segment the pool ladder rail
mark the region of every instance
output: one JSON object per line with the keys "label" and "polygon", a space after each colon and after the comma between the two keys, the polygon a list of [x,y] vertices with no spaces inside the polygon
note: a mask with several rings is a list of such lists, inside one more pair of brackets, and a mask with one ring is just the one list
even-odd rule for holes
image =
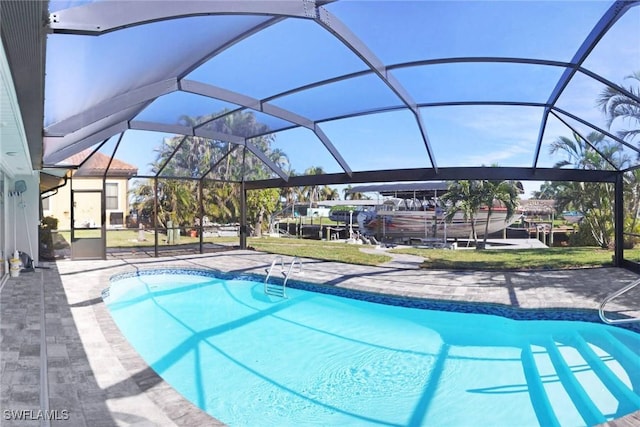
{"label": "pool ladder rail", "polygon": [[617,291],[612,293],[606,297],[600,305],[599,310],[599,316],[601,320],[605,323],[610,324],[619,324],[624,323],[639,322],[640,318],[637,317],[621,319],[611,319],[606,317],[604,310],[605,305],[615,298],[625,293],[639,285],[640,285],[640,279],[638,279],[626,286]]}
{"label": "pool ladder rail", "polygon": [[[267,274],[264,283],[264,290],[265,294],[270,295],[278,296],[283,298],[287,298],[286,293],[286,285],[293,272],[294,265],[298,265],[297,273],[302,274],[302,265],[301,261],[298,257],[294,257],[287,270],[285,267],[283,256],[277,256],[272,262],[270,267],[265,270]],[[278,260],[280,265],[280,271],[284,278],[283,284],[275,283],[268,283]]]}

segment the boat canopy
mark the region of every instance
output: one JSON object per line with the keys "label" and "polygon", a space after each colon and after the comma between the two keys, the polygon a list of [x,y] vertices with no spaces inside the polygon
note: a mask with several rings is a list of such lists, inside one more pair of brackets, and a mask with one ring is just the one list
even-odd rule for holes
{"label": "boat canopy", "polygon": [[402,199],[411,199],[428,200],[439,196],[445,193],[448,187],[447,183],[443,181],[432,181],[428,182],[402,183],[367,185],[355,186],[346,191],[349,193],[364,193],[375,192],[386,197],[392,197]]}

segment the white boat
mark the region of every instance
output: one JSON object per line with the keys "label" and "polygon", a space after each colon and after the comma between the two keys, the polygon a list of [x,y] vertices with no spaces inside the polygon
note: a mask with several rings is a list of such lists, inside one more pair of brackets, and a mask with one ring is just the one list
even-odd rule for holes
{"label": "white boat", "polygon": [[[428,239],[440,239],[444,240],[456,238],[465,239],[473,238],[471,220],[465,220],[463,212],[457,212],[451,221],[445,220],[446,212],[443,208],[436,206],[432,200],[422,201],[414,199],[389,198],[375,211],[360,212],[357,217],[359,228],[365,235],[374,235],[377,239],[388,240],[404,240],[413,238]],[[496,205],[492,210],[489,219],[488,233],[492,234],[508,227],[520,217],[514,214],[511,218],[507,219],[507,209]],[[484,236],[489,209],[482,208],[474,214],[475,230],[478,237]]]}
{"label": "white boat", "polygon": [[563,211],[562,214],[563,219],[571,224],[573,224],[581,222],[584,217],[584,214],[580,212],[576,211]]}

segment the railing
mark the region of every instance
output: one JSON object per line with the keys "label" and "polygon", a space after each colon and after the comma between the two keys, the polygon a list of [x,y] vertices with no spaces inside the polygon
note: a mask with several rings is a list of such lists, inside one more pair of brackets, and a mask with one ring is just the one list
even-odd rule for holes
{"label": "railing", "polygon": [[617,291],[612,293],[606,297],[600,305],[599,310],[599,316],[601,320],[605,323],[609,324],[613,324],[628,323],[640,321],[640,318],[637,317],[624,319],[610,319],[605,316],[604,309],[605,305],[615,298],[625,293],[635,287],[640,285],[640,279],[639,279]]}
{"label": "railing", "polygon": [[265,294],[267,291],[266,286],[269,279],[272,273],[274,267],[277,261],[280,260],[281,267],[281,271],[284,271],[284,264],[283,257],[281,256],[276,256],[272,262],[270,267],[266,269],[265,270],[267,274],[267,275],[264,282],[265,286]]}
{"label": "railing", "polygon": [[298,257],[294,257],[286,273],[282,272],[285,277],[285,279],[283,285],[283,291],[290,276],[293,268],[297,261],[298,267],[298,274],[302,273],[302,264],[299,258]]}
{"label": "railing", "polygon": [[[291,276],[293,268],[296,263],[298,264],[298,274],[302,273],[302,263],[298,257],[294,257],[288,269],[285,271],[284,261],[282,256],[276,256],[272,262],[271,266],[264,271],[268,272],[264,282],[264,290],[265,294],[280,296],[280,297],[287,298],[286,293],[286,286],[287,282]],[[268,282],[275,266],[278,261],[280,261],[280,269],[281,273],[284,277],[283,285],[269,284]]]}

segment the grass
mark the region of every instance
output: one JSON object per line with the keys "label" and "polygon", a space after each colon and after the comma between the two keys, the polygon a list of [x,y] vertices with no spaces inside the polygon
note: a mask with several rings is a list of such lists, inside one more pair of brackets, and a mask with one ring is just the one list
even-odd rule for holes
{"label": "grass", "polygon": [[[494,249],[481,251],[473,250],[446,250],[409,248],[395,249],[390,252],[413,254],[425,258],[422,268],[435,269],[515,270],[563,269],[608,266],[612,265],[613,251],[592,247],[509,250]],[[364,246],[341,243],[304,239],[262,237],[264,238],[248,238],[248,245],[260,251],[276,254],[311,258],[315,259],[365,265],[378,265],[391,260],[390,256],[364,253],[359,250]],[[146,241],[137,242],[138,230],[110,230],[107,234],[107,245],[112,248],[149,247],[154,245],[154,237],[152,232],[145,232]],[[239,237],[208,237],[203,241],[212,243],[239,245]],[[66,244],[70,239],[69,232],[58,232],[56,247]],[[640,249],[625,250],[624,255],[626,259],[640,260]],[[200,239],[196,237],[180,236],[180,244],[197,244]],[[161,234],[159,238],[159,246],[166,246],[166,236]]]}
{"label": "grass", "polygon": [[[592,247],[583,247],[575,248],[559,247],[543,249],[505,250],[495,249],[478,251],[474,250],[447,250],[410,248],[394,249],[389,252],[418,255],[425,259],[422,268],[433,269],[505,270],[529,270],[566,269],[611,266],[613,251]],[[304,239],[264,238],[248,238],[248,244],[257,250],[275,254],[305,257],[323,260],[369,265],[377,265],[392,260],[387,256],[361,253],[360,249],[364,246]],[[624,251],[627,259],[640,259],[640,249]]]}
{"label": "grass", "polygon": [[470,269],[493,270],[524,270],[547,269],[563,269],[607,266],[612,265],[612,259],[613,251],[592,247],[581,247],[577,248],[557,248],[539,249],[505,250],[496,249],[477,251],[479,250],[447,250],[425,249],[396,249],[392,252],[404,253],[422,256],[426,259],[421,268],[438,269]]}
{"label": "grass", "polygon": [[311,258],[329,261],[336,261],[354,264],[369,265],[378,265],[391,260],[391,257],[385,255],[367,254],[360,251],[361,245],[351,245],[341,242],[332,242],[304,239],[264,238],[249,238],[248,244],[257,250],[270,253]]}
{"label": "grass", "polygon": [[[357,245],[348,245],[344,243],[336,243],[316,240],[262,237],[264,238],[248,238],[248,245],[260,251],[276,254],[305,257],[323,260],[365,265],[378,265],[391,260],[390,256],[363,253],[358,249],[363,246]],[[112,248],[148,247],[154,246],[154,237],[153,232],[145,232],[146,240],[141,242],[137,241],[138,230],[108,230],[107,235],[107,247]],[[239,245],[239,237],[206,237],[203,242]],[[70,241],[70,232],[58,232],[56,247],[62,247]],[[180,236],[180,244],[199,244],[199,237]],[[159,246],[164,246],[166,242],[166,235],[160,234],[159,239]],[[99,230],[87,230],[95,233],[84,237],[99,236]]]}
{"label": "grass", "polygon": [[[107,247],[112,248],[145,247],[155,246],[153,231],[143,232],[146,240],[142,241],[138,241],[138,230],[107,230]],[[206,237],[203,242],[212,243],[238,243],[238,237]],[[70,231],[59,231],[54,238],[58,243],[58,245],[64,245],[70,242]],[[195,244],[199,243],[199,237],[193,237],[182,235],[181,234],[179,244]],[[82,237],[100,237],[100,231],[98,230],[80,230]],[[167,237],[165,234],[159,234],[158,239],[159,245],[165,245]]]}

